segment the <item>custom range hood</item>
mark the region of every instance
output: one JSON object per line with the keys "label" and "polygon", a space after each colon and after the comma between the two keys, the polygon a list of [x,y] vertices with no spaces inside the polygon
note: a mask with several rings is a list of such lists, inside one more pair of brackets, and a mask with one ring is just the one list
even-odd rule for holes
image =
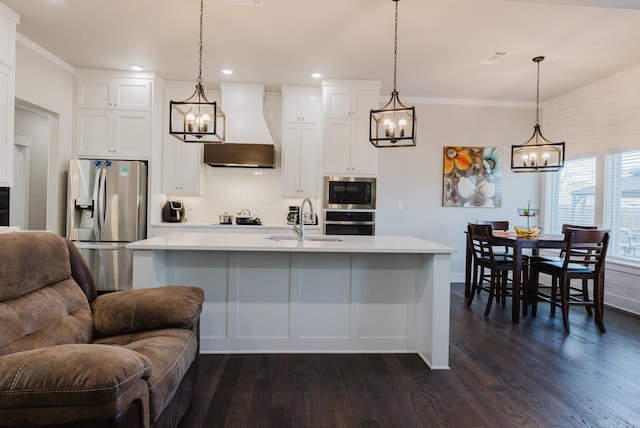
{"label": "custom range hood", "polygon": [[226,116],[226,144],[204,144],[204,162],[214,167],[242,167],[275,168],[275,151],[274,144],[265,120],[263,111],[264,97],[264,86],[259,84],[234,84],[222,83],[221,87],[222,95],[221,100],[222,108]]}

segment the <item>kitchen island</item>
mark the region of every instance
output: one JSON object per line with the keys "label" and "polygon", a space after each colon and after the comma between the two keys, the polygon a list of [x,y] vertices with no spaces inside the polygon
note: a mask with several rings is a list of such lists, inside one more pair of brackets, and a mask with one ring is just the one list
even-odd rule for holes
{"label": "kitchen island", "polygon": [[201,351],[205,353],[348,352],[417,352],[432,369],[448,369],[449,334],[450,258],[454,248],[409,236],[310,236],[304,241],[298,241],[291,235],[184,233],[173,233],[129,244],[134,253],[133,278],[134,287],[146,287],[170,284],[198,285],[205,290],[205,299],[201,319]]}

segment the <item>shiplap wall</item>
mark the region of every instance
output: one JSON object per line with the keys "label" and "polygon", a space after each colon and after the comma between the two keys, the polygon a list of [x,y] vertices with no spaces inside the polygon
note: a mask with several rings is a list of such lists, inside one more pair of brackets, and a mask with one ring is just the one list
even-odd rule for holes
{"label": "shiplap wall", "polygon": [[[591,155],[596,156],[597,166],[596,221],[599,226],[603,224],[602,206],[604,183],[604,158],[607,153],[625,151],[640,150],[640,66],[636,66],[544,103],[543,108],[543,134],[552,141],[566,140],[567,160]],[[634,265],[613,257],[608,257],[607,264],[605,288],[605,303],[640,315],[640,264]]]}

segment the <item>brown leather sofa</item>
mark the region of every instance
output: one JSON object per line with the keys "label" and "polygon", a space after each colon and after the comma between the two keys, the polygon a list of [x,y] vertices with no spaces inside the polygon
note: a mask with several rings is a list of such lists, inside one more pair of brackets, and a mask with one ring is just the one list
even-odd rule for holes
{"label": "brown leather sofa", "polygon": [[73,243],[52,233],[44,232],[15,232],[0,234],[0,426],[111,427],[175,427],[188,407],[197,383],[199,347],[199,320],[204,294],[200,287],[170,286],[122,291],[96,296],[95,286],[87,267]]}

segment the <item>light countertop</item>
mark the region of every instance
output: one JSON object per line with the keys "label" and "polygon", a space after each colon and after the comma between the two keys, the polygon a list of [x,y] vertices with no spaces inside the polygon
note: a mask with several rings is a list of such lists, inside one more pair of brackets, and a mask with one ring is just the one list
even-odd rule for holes
{"label": "light countertop", "polygon": [[[231,230],[245,229],[249,230],[256,229],[292,229],[293,225],[283,224],[272,224],[250,225],[223,224],[215,223],[201,223],[179,222],[164,222],[162,223],[155,223],[150,225],[153,227],[178,228],[190,229],[191,228],[213,228],[222,230],[226,229]],[[310,230],[320,230],[320,225],[306,225],[304,226]]]}
{"label": "light countertop", "polygon": [[452,253],[458,251],[452,247],[410,236],[351,236],[335,235],[329,236],[323,235],[319,237],[308,236],[308,240],[302,241],[291,239],[292,235],[279,235],[231,233],[190,233],[176,232],[128,244],[127,248],[135,250],[189,250],[234,251],[285,252],[328,252],[351,253],[408,253],[417,254],[440,253]]}

